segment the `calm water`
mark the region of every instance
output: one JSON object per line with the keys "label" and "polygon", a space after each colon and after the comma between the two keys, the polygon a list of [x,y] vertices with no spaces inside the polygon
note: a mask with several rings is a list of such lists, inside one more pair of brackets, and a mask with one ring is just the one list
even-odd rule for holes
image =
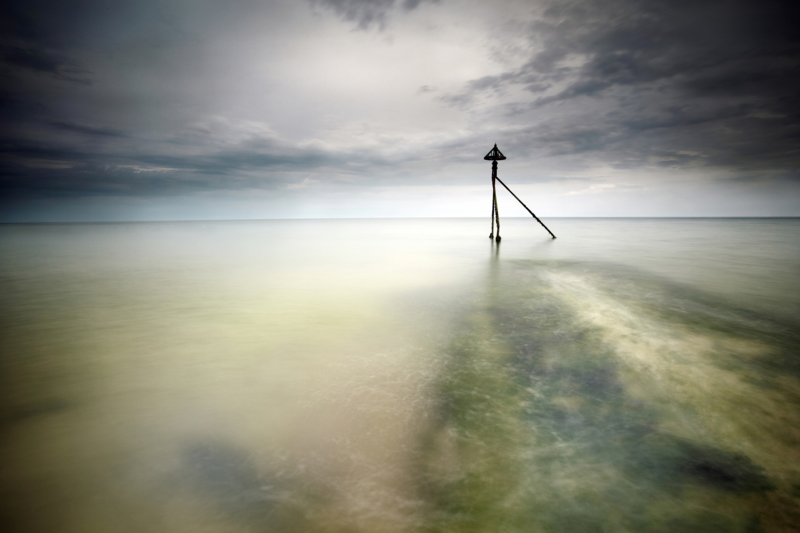
{"label": "calm water", "polygon": [[491,244],[488,219],[280,221],[0,226],[0,521],[12,532],[772,532],[797,531],[800,516],[800,219],[547,219],[558,239],[554,241],[531,219],[505,219],[501,246]]}

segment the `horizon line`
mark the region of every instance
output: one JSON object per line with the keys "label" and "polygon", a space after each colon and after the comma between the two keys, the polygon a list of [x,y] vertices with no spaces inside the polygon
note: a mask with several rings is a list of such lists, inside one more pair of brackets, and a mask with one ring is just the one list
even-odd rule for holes
{"label": "horizon line", "polygon": [[[454,216],[450,217],[436,216],[422,216],[418,217],[314,217],[292,218],[252,218],[230,219],[164,219],[142,220],[109,220],[57,221],[0,221],[0,225],[69,224],[113,224],[186,223],[227,222],[257,222],[280,221],[347,220],[415,220],[448,219],[482,219],[487,217],[479,216]],[[539,218],[556,219],[694,219],[800,219],[800,215],[760,215],[756,216],[738,215],[733,216],[727,215],[725,216],[543,216]],[[503,219],[527,219],[531,217],[517,216],[510,216]]]}

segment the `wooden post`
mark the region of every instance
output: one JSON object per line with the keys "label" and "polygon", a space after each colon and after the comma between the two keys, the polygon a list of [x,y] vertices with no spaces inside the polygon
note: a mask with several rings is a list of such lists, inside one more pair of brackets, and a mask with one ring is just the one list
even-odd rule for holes
{"label": "wooden post", "polygon": [[[497,161],[505,158],[495,144],[493,148],[483,159],[492,161],[492,220],[490,238],[495,238],[496,243],[499,243],[501,239],[500,232],[500,226],[498,206],[496,191],[496,182],[498,165]],[[497,231],[495,235],[495,225],[496,223]]]}
{"label": "wooden post", "polygon": [[494,208],[493,210],[497,227],[497,233],[495,239],[495,241],[499,243],[501,241],[500,230],[499,212],[497,203],[496,190],[497,171],[498,165],[497,161],[493,159],[492,164],[492,176],[493,198],[493,202]]}

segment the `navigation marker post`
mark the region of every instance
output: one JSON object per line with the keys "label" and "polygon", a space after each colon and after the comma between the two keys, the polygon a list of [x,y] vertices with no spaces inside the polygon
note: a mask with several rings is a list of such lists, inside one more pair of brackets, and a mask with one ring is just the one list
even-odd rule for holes
{"label": "navigation marker post", "polygon": [[[496,182],[499,182],[523,206],[545,229],[551,235],[554,240],[556,237],[549,229],[511,190],[505,183],[501,181],[497,175],[498,161],[507,159],[499,150],[496,143],[493,148],[483,159],[492,161],[492,187],[493,191],[492,208],[492,221],[491,232],[489,238],[494,238],[497,243],[501,242],[499,214],[497,207],[496,188]],[[495,238],[495,221],[497,226],[497,234]]]}

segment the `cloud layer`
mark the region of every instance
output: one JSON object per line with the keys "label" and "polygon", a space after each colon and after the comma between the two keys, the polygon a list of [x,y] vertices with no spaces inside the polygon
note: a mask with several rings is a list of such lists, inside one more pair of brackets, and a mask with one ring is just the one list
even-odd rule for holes
{"label": "cloud layer", "polygon": [[[367,196],[377,188],[398,195],[393,215],[403,215],[403,187],[430,187],[431,195],[423,214],[484,214],[476,192],[465,192],[487,180],[481,157],[495,141],[510,158],[501,168],[510,181],[546,199],[552,214],[643,214],[659,214],[800,215],[800,202],[786,198],[800,191],[800,36],[796,6],[784,1],[504,0],[500,2],[397,0],[231,1],[143,1],[132,4],[107,1],[34,0],[5,7],[0,22],[0,153],[0,220],[35,220],[54,205],[90,198],[147,200],[219,194],[282,198],[294,194],[293,205],[336,203],[342,190]],[[668,203],[688,187],[696,196],[670,212]],[[266,209],[247,216],[293,216],[292,211]],[[357,216],[374,212],[351,202],[345,215]],[[462,210],[438,210],[449,198],[461,202]],[[140,217],[128,209],[119,218]],[[236,219],[235,209],[223,216]]]}
{"label": "cloud layer", "polygon": [[[508,104],[514,115],[530,117],[546,113],[553,118],[526,133],[525,142],[552,155],[602,151],[604,160],[620,166],[638,166],[653,162],[663,166],[717,166],[751,172],[796,172],[798,167],[798,122],[800,78],[800,42],[793,5],[786,2],[739,2],[719,1],[691,2],[619,0],[561,0],[544,5],[540,16],[528,25],[532,52],[521,67],[471,81],[463,91],[443,97],[446,102],[464,107],[517,86],[530,94],[530,98]],[[552,110],[568,106],[573,110],[555,116]]]}

